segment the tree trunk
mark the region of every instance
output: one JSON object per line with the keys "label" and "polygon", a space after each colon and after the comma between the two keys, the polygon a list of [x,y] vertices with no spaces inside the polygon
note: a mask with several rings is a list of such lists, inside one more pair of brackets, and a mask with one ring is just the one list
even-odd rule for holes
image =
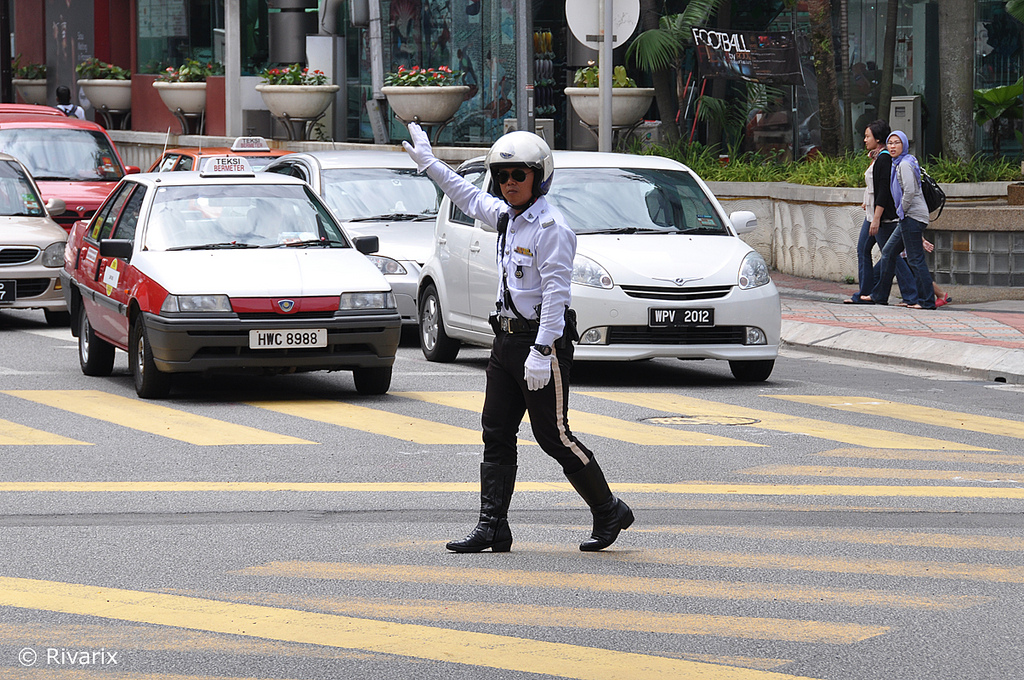
{"label": "tree trunk", "polygon": [[819,108],[819,121],[821,133],[821,151],[827,155],[834,156],[840,154],[841,132],[841,123],[839,111],[837,85],[831,15],[831,4],[829,0],[807,0],[807,5],[810,23],[810,39],[815,62]]}
{"label": "tree trunk", "polygon": [[883,62],[879,87],[879,101],[877,113],[877,118],[888,121],[890,116],[893,79],[895,63],[896,27],[898,19],[898,10],[899,0],[888,0],[885,32],[883,47]]}
{"label": "tree trunk", "polygon": [[854,138],[851,93],[851,78],[848,17],[849,13],[848,0],[841,0],[840,9],[841,62],[843,87],[842,92],[843,104],[843,145],[844,151],[853,153],[854,149]]}
{"label": "tree trunk", "polygon": [[[655,90],[655,100],[661,125],[661,129],[668,143],[673,143],[679,139],[679,129],[676,119],[678,111],[678,99],[674,86],[671,67],[652,72],[652,83]],[[658,28],[661,14],[658,9],[658,0],[640,0],[641,31],[646,31]]]}
{"label": "tree trunk", "polygon": [[975,151],[975,128],[973,120],[973,66],[975,18],[975,0],[943,0],[939,5],[939,72],[943,75],[939,98],[942,145],[942,154],[948,159],[970,160]]}
{"label": "tree trunk", "polygon": [[[716,122],[710,121],[707,128],[707,146],[718,149],[719,153],[723,153],[727,150],[722,146],[723,128]],[[731,0],[724,0],[718,8],[716,27],[727,32],[731,27]],[[729,82],[726,78],[712,78],[711,83],[711,96],[723,100],[728,92]]]}

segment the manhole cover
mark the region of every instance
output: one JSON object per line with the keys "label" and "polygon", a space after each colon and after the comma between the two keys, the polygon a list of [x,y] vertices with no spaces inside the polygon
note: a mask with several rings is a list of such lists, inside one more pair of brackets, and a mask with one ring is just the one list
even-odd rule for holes
{"label": "manhole cover", "polygon": [[660,417],[646,418],[644,422],[660,425],[721,425],[725,426],[748,425],[753,425],[760,422],[758,419],[742,417],[711,415],[695,415],[691,416],[680,416]]}

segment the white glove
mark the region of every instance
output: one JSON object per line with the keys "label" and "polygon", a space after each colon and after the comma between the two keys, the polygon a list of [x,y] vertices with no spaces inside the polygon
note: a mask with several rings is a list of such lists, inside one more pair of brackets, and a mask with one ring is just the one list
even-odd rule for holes
{"label": "white glove", "polygon": [[438,160],[433,154],[431,146],[427,135],[417,123],[413,122],[408,124],[408,128],[413,145],[406,141],[401,142],[405,150],[416,163],[418,172],[423,172],[431,165]]}
{"label": "white glove", "polygon": [[544,356],[535,348],[531,348],[530,352],[525,362],[525,379],[529,390],[534,391],[541,389],[546,386],[551,377],[553,356]]}

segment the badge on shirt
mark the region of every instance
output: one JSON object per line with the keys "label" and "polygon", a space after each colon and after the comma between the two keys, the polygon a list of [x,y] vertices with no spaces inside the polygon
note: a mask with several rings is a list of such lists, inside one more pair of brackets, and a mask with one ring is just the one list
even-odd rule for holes
{"label": "badge on shirt", "polygon": [[533,253],[529,248],[521,246],[517,246],[514,251],[519,254],[528,256],[533,258]]}

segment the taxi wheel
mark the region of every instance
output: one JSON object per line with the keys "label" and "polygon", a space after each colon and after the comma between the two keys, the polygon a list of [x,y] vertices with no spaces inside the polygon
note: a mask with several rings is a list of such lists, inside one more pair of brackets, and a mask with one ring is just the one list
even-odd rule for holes
{"label": "taxi wheel", "polygon": [[429,285],[421,298],[419,315],[420,339],[421,348],[426,360],[434,362],[449,363],[456,359],[461,345],[460,341],[451,338],[445,333],[441,305],[435,286]]}
{"label": "taxi wheel", "polygon": [[80,364],[83,374],[90,376],[109,376],[113,369],[115,349],[112,345],[96,337],[91,326],[86,312],[83,308],[79,313],[78,339]]}
{"label": "taxi wheel", "polygon": [[754,361],[729,361],[731,371],[735,378],[741,382],[761,382],[767,380],[774,368],[774,360],[758,360]]}
{"label": "taxi wheel", "polygon": [[359,394],[370,395],[386,394],[390,386],[392,375],[392,367],[388,367],[366,368],[358,368],[353,370],[353,376],[356,389]]}
{"label": "taxi wheel", "polygon": [[153,359],[144,322],[141,316],[134,322],[131,331],[131,336],[129,344],[129,361],[138,397],[145,399],[157,399],[166,397],[170,390],[170,375],[158,370]]}

